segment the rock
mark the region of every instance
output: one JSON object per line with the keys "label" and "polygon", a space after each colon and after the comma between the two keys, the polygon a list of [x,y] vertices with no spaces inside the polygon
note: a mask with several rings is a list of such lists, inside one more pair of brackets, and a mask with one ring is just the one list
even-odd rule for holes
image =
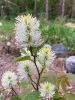
{"label": "rock", "polygon": [[75,56],[71,56],[67,58],[66,61],[66,69],[67,71],[72,73],[75,74]]}
{"label": "rock", "polygon": [[58,57],[62,57],[66,56],[67,52],[67,49],[63,43],[57,43],[59,44],[54,44],[53,43],[52,48],[55,52],[57,56]]}

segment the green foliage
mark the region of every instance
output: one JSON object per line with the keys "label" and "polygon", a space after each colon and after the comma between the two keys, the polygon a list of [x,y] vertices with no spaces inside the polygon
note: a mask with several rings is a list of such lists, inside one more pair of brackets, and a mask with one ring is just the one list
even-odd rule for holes
{"label": "green foliage", "polygon": [[49,0],[50,9],[49,10],[49,18],[51,19],[55,19],[59,14],[59,12],[57,8],[58,8],[59,4],[59,0]]}
{"label": "green foliage", "polygon": [[65,100],[64,96],[63,98],[56,90],[55,96],[54,94],[53,100]]}
{"label": "green foliage", "polygon": [[22,100],[17,96],[12,96],[11,100]]}
{"label": "green foliage", "polygon": [[44,73],[44,75],[42,75],[42,79],[41,80],[42,82],[47,81],[53,83],[55,85],[57,85],[57,77],[55,73],[51,72],[47,74]]}
{"label": "green foliage", "polygon": [[26,96],[25,96],[24,100],[40,100],[39,92],[35,91],[30,93]]}
{"label": "green foliage", "polygon": [[75,44],[75,37],[74,39],[75,32],[75,28],[71,28],[64,25],[64,23],[60,23],[53,21],[46,23],[42,23],[41,28],[41,30],[45,38],[49,39],[48,40],[47,42],[50,44],[51,44],[55,43],[60,42],[64,43],[68,48],[69,49],[74,49],[75,47],[74,42]]}
{"label": "green foliage", "polygon": [[66,93],[65,96],[66,100],[75,100],[75,94],[70,93]]}
{"label": "green foliage", "polygon": [[21,87],[25,89],[29,84],[27,81],[22,81],[20,85],[21,85]]}
{"label": "green foliage", "polygon": [[6,20],[2,20],[0,21],[2,24],[2,26],[0,26],[0,36],[5,36],[2,38],[0,38],[0,42],[3,41],[7,40],[6,39],[6,36],[8,40],[11,39],[9,38],[14,36],[14,34],[13,30],[15,25],[14,26],[14,21],[10,20],[12,21]]}
{"label": "green foliage", "polygon": [[0,32],[5,33],[3,34],[11,33],[13,31],[15,24],[14,26],[14,21],[12,19],[11,21],[7,20],[2,20],[0,21],[2,24],[2,26],[0,26]]}
{"label": "green foliage", "polygon": [[30,60],[31,59],[30,56],[25,56],[21,57],[19,57],[15,60],[18,62],[21,61]]}

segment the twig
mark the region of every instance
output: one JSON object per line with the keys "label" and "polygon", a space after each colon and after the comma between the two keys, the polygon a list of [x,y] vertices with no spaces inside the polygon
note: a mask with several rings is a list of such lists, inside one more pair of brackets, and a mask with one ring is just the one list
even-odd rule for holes
{"label": "twig", "polygon": [[38,67],[36,63],[36,56],[34,56],[34,63],[37,70],[38,74],[37,86],[37,91],[39,89],[40,77],[40,73]]}
{"label": "twig", "polygon": [[11,85],[11,89],[19,99],[20,100],[22,99],[20,98],[19,97],[19,96],[12,86]]}
{"label": "twig", "polygon": [[[34,84],[37,85],[37,83],[35,81],[33,81],[33,79],[31,78],[31,75],[28,73],[28,76],[31,82],[31,84],[35,90],[37,90],[36,87],[34,86]],[[35,83],[33,84],[33,83]]]}

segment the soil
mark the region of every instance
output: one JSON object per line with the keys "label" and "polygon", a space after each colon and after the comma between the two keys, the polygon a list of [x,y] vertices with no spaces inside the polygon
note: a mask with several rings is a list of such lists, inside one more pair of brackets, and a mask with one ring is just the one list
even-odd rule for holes
{"label": "soil", "polygon": [[[0,55],[0,79],[1,79],[2,75],[4,72],[9,70],[9,71],[15,71],[16,72],[16,68],[17,68],[17,66],[15,62],[15,60],[14,60],[15,58],[9,54],[2,54],[2,55]],[[1,80],[0,81],[1,81]],[[1,82],[0,82],[1,83]],[[0,85],[1,85],[1,84]]]}

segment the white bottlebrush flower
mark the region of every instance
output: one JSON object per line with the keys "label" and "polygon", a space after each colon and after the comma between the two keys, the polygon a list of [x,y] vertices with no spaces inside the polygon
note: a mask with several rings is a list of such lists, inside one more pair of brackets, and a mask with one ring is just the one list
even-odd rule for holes
{"label": "white bottlebrush flower", "polygon": [[46,45],[44,47],[39,50],[37,60],[38,58],[38,60],[42,65],[46,67],[46,66],[50,66],[54,60],[55,58],[55,54],[52,50],[50,46]]}
{"label": "white bottlebrush flower", "polygon": [[17,69],[18,73],[20,79],[25,79],[25,81],[28,77],[28,73],[31,74],[33,73],[31,72],[35,70],[35,66],[33,62],[28,60],[24,61],[22,61],[18,63],[18,71]]}
{"label": "white bottlebrush flower", "polygon": [[32,46],[32,47],[36,47],[42,44],[43,41],[42,40],[41,33],[39,29],[40,23],[39,25],[39,21],[35,18],[37,17],[33,17],[30,15],[26,15],[28,16],[23,15],[25,16],[19,16],[15,19],[17,20],[16,25],[16,29],[15,27],[16,32],[16,36],[15,39],[16,37],[16,42],[18,46],[23,47],[21,46],[25,47]]}
{"label": "white bottlebrush flower", "polygon": [[[27,61],[22,61],[18,63],[18,70],[17,68],[19,78],[20,80],[24,79],[27,80],[28,78],[28,72],[33,78],[37,77],[37,70],[35,65],[33,61],[25,60]],[[41,71],[42,67],[40,63],[38,62],[36,62],[38,67],[39,71]],[[35,72],[35,73],[34,74],[34,72]]]}
{"label": "white bottlebrush flower", "polygon": [[20,80],[25,79],[26,81],[27,77],[27,74],[24,68],[26,62],[24,61],[18,63],[18,68],[17,69],[18,75]]}
{"label": "white bottlebrush flower", "polygon": [[40,96],[45,99],[48,99],[53,98],[53,97],[55,93],[55,86],[52,84],[48,82],[44,82],[46,83],[41,83],[39,90],[40,92]]}
{"label": "white bottlebrush flower", "polygon": [[6,71],[3,75],[1,80],[2,86],[6,89],[12,88],[10,87],[13,86],[17,84],[17,76],[14,72],[8,71]]}

